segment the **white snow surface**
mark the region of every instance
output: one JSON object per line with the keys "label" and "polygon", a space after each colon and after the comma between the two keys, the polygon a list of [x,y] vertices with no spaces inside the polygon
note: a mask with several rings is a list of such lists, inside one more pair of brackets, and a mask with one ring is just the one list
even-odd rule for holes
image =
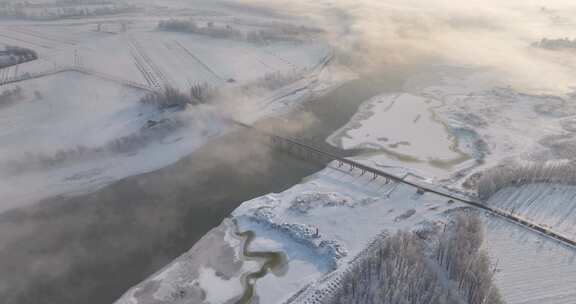
{"label": "white snow surface", "polygon": [[[121,304],[172,303],[176,301],[183,301],[191,303],[229,304],[233,302],[243,295],[244,290],[242,280],[245,275],[257,271],[261,266],[259,261],[242,259],[242,242],[236,235],[236,225],[227,219],[218,227],[212,230],[197,243],[190,251],[183,254],[174,261],[143,282],[130,289],[119,299],[114,303]],[[206,255],[205,251],[218,254]]]}
{"label": "white snow surface", "polygon": [[[23,95],[17,102],[0,108],[0,144],[3,148],[0,152],[0,211],[36,202],[43,198],[61,194],[74,194],[93,190],[125,177],[155,170],[173,163],[192,152],[211,138],[227,131],[227,125],[219,120],[217,113],[242,116],[234,118],[249,122],[284,112],[305,100],[351,78],[348,74],[331,75],[335,68],[325,66],[332,52],[328,45],[320,41],[307,41],[300,43],[274,42],[264,46],[230,39],[217,39],[189,33],[162,32],[156,29],[157,22],[169,18],[149,14],[122,16],[128,25],[126,32],[97,32],[97,25],[118,24],[118,20],[111,17],[43,22],[0,21],[0,45],[12,45],[30,48],[38,52],[39,59],[3,69],[0,73],[0,91],[21,87]],[[184,126],[136,151],[114,155],[109,154],[78,162],[65,162],[61,165],[15,174],[4,166],[25,163],[30,156],[48,158],[79,148],[105,149],[107,145],[119,139],[140,134],[150,121],[185,121]],[[181,113],[158,112],[137,102],[147,92],[132,86],[158,90],[170,86],[186,91],[193,85],[205,83],[226,93],[213,107],[189,109]],[[268,73],[298,73],[304,76],[301,80],[272,91],[264,90],[246,97],[238,93],[243,85],[259,83]],[[205,21],[220,19],[221,15],[202,16]],[[89,74],[70,72],[70,68],[82,69]],[[5,85],[12,79],[32,78]]]}
{"label": "white snow surface", "polygon": [[[349,123],[327,140],[330,144],[344,148],[376,148],[376,154],[362,160],[373,166],[412,168],[405,170],[432,180],[441,181],[466,168],[466,176],[493,166],[510,158],[522,158],[534,160],[557,153],[547,140],[556,136],[566,136],[575,134],[571,123],[576,112],[572,98],[565,96],[537,95],[523,94],[501,83],[498,72],[444,66],[439,66],[432,71],[416,75],[406,82],[403,92],[386,93],[366,101]],[[474,160],[482,160],[481,165]]]}
{"label": "white snow surface", "polygon": [[23,151],[53,153],[61,149],[69,147],[71,143],[84,146],[98,146],[103,144],[112,137],[127,135],[133,132],[141,126],[135,120],[142,120],[137,116],[147,110],[139,105],[138,98],[144,94],[140,91],[74,72],[66,72],[27,81],[18,86],[24,91],[24,98],[18,101],[15,105],[0,110],[0,123],[3,127],[0,134],[0,140],[3,145],[1,158],[5,161],[21,155]]}
{"label": "white snow surface", "polygon": [[209,303],[222,304],[242,294],[243,288],[241,281],[237,278],[223,279],[215,274],[214,269],[208,268],[201,268],[198,280],[199,280],[199,287],[203,289],[206,297],[205,301]]}
{"label": "white snow surface", "polygon": [[341,140],[341,146],[346,149],[357,148],[364,146],[381,142],[376,148],[385,149],[393,149],[399,153],[409,155],[418,155],[428,160],[458,158],[457,154],[450,148],[453,144],[449,134],[444,126],[434,120],[430,109],[441,105],[436,101],[404,93],[378,97],[366,103],[366,108],[360,109],[361,113],[374,113],[369,117],[365,118],[358,122],[359,126],[346,132]]}
{"label": "white snow surface", "polygon": [[[144,92],[111,82],[74,72],[65,72],[19,83],[24,96],[13,105],[0,109],[0,123],[3,127],[0,136],[3,148],[0,154],[0,176],[6,177],[0,183],[1,210],[29,204],[46,197],[59,194],[92,190],[124,177],[164,167],[183,157],[198,147],[211,137],[220,134],[225,125],[207,111],[190,110],[179,113],[160,113],[152,107],[142,105],[137,101]],[[85,150],[104,149],[116,139],[140,133],[149,120],[160,121],[168,117],[185,121],[186,126],[147,144],[145,148],[127,153],[102,152],[93,157],[78,153],[79,160],[53,164],[48,160],[81,148]]]}
{"label": "white snow surface", "polygon": [[537,223],[543,227],[547,227],[560,234],[572,239],[576,237],[576,186],[570,185],[548,184],[540,183],[538,184],[531,184],[505,188],[490,197],[487,204],[513,213],[522,217],[534,223]]}
{"label": "white snow surface", "polygon": [[[396,153],[377,153],[356,157],[361,162],[380,167],[399,176],[411,172],[430,181],[443,179],[460,170],[470,167],[466,172],[475,172],[494,165],[510,157],[530,158],[546,149],[541,140],[568,131],[562,121],[573,115],[570,104],[555,96],[522,94],[492,81],[493,73],[483,71],[471,73],[465,69],[464,72],[447,73],[438,78],[423,74],[409,81],[404,92],[383,94],[366,102],[348,125],[330,137],[329,142],[344,148],[364,148],[391,149]],[[280,277],[270,274],[259,280],[256,289],[258,296],[273,303],[282,303],[298,292],[304,291],[295,302],[311,300],[331,290],[338,284],[338,273],[374,238],[383,232],[392,233],[397,230],[418,230],[436,222],[445,221],[445,212],[461,206],[430,195],[418,196],[413,188],[407,186],[385,185],[370,181],[369,177],[353,176],[332,166],[283,193],[267,195],[245,203],[232,214],[239,220],[241,229],[256,231],[257,239],[263,239],[260,248],[265,251],[281,251],[287,254],[290,264],[297,261],[296,269],[307,266],[298,272],[288,272]],[[504,220],[491,218],[488,225],[486,246],[498,267],[497,284],[508,303],[574,303],[575,251],[529,230],[511,224]],[[518,214],[570,237],[574,236],[573,205],[574,186],[530,185],[515,189],[503,189],[488,203]],[[338,251],[347,253],[341,256],[334,251],[318,253],[318,242],[337,245]],[[452,164],[439,168],[430,162],[442,155]],[[455,188],[463,174],[444,182]],[[462,150],[472,158],[483,159],[481,166],[462,156]],[[424,161],[410,159],[402,156],[411,156]],[[412,145],[397,144],[406,141]],[[556,271],[560,277],[554,281]]]}
{"label": "white snow surface", "polygon": [[[361,252],[363,248],[384,231],[392,233],[398,230],[413,230],[424,229],[431,223],[446,221],[445,211],[462,206],[457,203],[450,203],[445,199],[432,195],[419,195],[414,188],[393,183],[389,184],[363,176],[358,171],[353,173],[333,167],[329,167],[299,184],[281,193],[267,195],[244,203],[232,213],[239,223],[240,230],[250,230],[255,232],[258,240],[267,240],[259,243],[258,249],[264,251],[280,251],[285,253],[289,259],[288,272],[278,276],[270,274],[258,280],[256,291],[259,298],[268,299],[273,303],[282,303],[300,289],[314,283],[325,275],[346,264]],[[335,246],[340,250],[332,250],[330,246]]]}
{"label": "white snow surface", "polygon": [[437,167],[442,167],[442,163],[447,163],[466,160],[466,156],[461,152],[457,150],[457,142],[444,123],[436,118],[434,110],[442,106],[441,101],[407,93],[384,94],[365,102],[358,112],[347,125],[330,137],[329,142],[344,149],[367,148],[383,151],[392,158],[403,160],[407,163],[426,163],[429,170],[438,171]]}
{"label": "white snow surface", "polygon": [[565,304],[576,303],[576,251],[572,248],[567,247],[541,235],[506,221],[489,217],[485,219],[487,231],[485,235],[486,242],[485,246],[497,268],[495,279],[496,285],[508,304]]}

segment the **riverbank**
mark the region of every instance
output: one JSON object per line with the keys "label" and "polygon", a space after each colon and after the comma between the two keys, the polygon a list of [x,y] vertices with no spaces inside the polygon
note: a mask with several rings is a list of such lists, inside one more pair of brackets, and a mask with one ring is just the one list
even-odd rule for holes
{"label": "riverbank", "polygon": [[[318,303],[342,287],[340,279],[342,274],[378,236],[395,234],[398,230],[412,232],[424,239],[429,235],[451,224],[452,216],[468,208],[460,204],[401,184],[386,184],[354,170],[343,170],[334,164],[282,193],[274,193],[248,201],[234,211],[234,218],[239,222],[241,230],[255,231],[259,238],[252,243],[262,252],[284,252],[288,257],[288,273],[282,276],[268,275],[259,279],[255,286],[255,298],[265,303]],[[416,177],[432,182],[435,186],[459,190],[460,183],[467,183],[466,176],[473,169],[478,172],[497,165],[505,157],[525,159],[538,155],[527,151],[540,151],[541,141],[562,128],[562,120],[543,111],[543,104],[561,97],[522,94],[510,88],[493,87],[465,78],[450,78],[445,75],[440,84],[432,83],[420,90],[427,100],[442,100],[442,106],[434,106],[435,119],[441,119],[448,133],[460,140],[464,127],[477,135],[475,140],[461,140],[457,144],[475,158],[467,167],[446,168],[439,174],[426,170],[413,170],[406,159],[398,159],[391,163],[392,156],[380,146],[379,137],[401,134],[391,142],[400,142],[407,128],[420,128],[414,135],[431,134],[417,124],[425,115],[411,110],[390,114],[395,103],[379,103],[383,98],[374,98],[341,132],[335,141],[347,144],[344,148],[361,147],[365,144],[375,148],[367,155],[354,156],[354,160],[373,166],[381,166],[399,176],[420,171],[427,173]],[[533,262],[515,266],[502,248],[488,247],[488,251],[493,259],[489,262],[500,267],[499,258],[506,258],[506,263],[494,273],[496,286],[502,289],[502,294],[518,303],[527,299],[519,296],[527,291],[511,282],[507,274],[527,273]],[[510,194],[506,202],[512,213],[538,214],[537,223],[557,225],[572,230],[571,221],[561,223],[548,206],[540,205],[547,200],[530,197],[530,191]],[[570,284],[561,284],[551,296],[543,286],[533,285],[537,290],[529,290],[541,297],[560,299]],[[514,247],[526,240],[536,243],[540,242],[537,233],[526,229],[521,237],[512,239]],[[436,143],[423,136],[412,141],[424,140],[419,151],[406,151],[424,154],[439,151],[425,148]],[[568,204],[569,190],[560,189],[555,204],[559,206]],[[537,193],[549,194],[557,189],[557,185],[543,185]],[[541,120],[546,129],[533,130],[526,124]],[[506,221],[484,216],[481,212],[483,220],[489,223],[494,221],[501,225]],[[448,140],[441,146],[432,148],[448,149],[454,146]],[[561,260],[562,266],[573,267],[573,262]],[[558,153],[562,147],[555,146],[547,153]],[[557,112],[565,114],[570,108],[558,107]],[[486,239],[489,246],[495,244],[493,235]],[[389,119],[400,119],[393,125],[387,124]],[[444,137],[443,132],[437,132],[435,139]],[[369,109],[378,109],[369,115],[364,115]],[[420,99],[424,105],[434,103]],[[405,127],[398,130],[392,128],[399,125]],[[531,130],[530,136],[525,137],[526,130]],[[475,190],[473,183],[466,190]],[[521,138],[524,144],[515,144]],[[389,94],[383,94],[385,102]],[[514,191],[525,189],[515,187]],[[496,201],[503,202],[502,197]]]}
{"label": "riverbank", "polygon": [[[281,192],[322,168],[322,164],[310,164],[270,149],[246,130],[237,130],[215,139],[175,164],[159,170],[123,179],[92,193],[71,197],[58,197],[45,200],[35,205],[6,212],[0,215],[0,229],[4,258],[0,263],[4,298],[16,303],[89,303],[99,304],[112,302],[130,287],[135,285],[186,251],[211,229],[217,226],[242,202],[272,192]],[[352,81],[325,95],[307,103],[281,120],[284,124],[301,124],[303,112],[314,118],[310,124],[288,129],[296,136],[304,135],[313,139],[323,139],[340,127],[354,114],[360,102],[378,92],[377,88],[366,91],[362,81]],[[279,119],[275,118],[261,123],[278,123]]]}
{"label": "riverbank", "polygon": [[[261,128],[279,130],[286,134],[293,136],[322,145],[326,138],[344,125],[356,112],[361,103],[383,92],[401,90],[406,79],[414,70],[410,67],[398,67],[397,69],[390,67],[389,71],[380,75],[365,75],[358,79],[349,82],[341,86],[324,96],[304,104],[292,114],[283,119],[276,118],[258,123]],[[288,168],[281,168],[282,164],[278,164],[274,171],[268,170],[266,174],[274,173],[270,176],[264,174],[261,178],[282,178]],[[310,163],[308,166],[314,166],[315,170],[310,170],[308,174],[300,177],[310,176],[325,167],[321,165],[314,165]],[[260,236],[252,242],[251,251],[260,252],[259,247]],[[256,154],[251,159],[259,159],[261,163],[268,163],[266,155]],[[288,272],[300,269],[293,264]],[[270,191],[267,193],[280,193],[290,187],[287,187],[281,191]],[[300,162],[281,153],[296,163]],[[119,302],[126,301],[126,295]],[[254,145],[252,141],[247,141],[247,144]],[[272,152],[271,155],[275,155],[279,152]],[[305,121],[304,127],[299,126]],[[275,250],[266,250],[273,253]],[[300,180],[291,185],[298,184]],[[249,199],[260,196],[255,195]],[[238,160],[239,165],[243,160]],[[202,254],[197,257],[202,259]],[[237,206],[242,202],[236,202]]]}

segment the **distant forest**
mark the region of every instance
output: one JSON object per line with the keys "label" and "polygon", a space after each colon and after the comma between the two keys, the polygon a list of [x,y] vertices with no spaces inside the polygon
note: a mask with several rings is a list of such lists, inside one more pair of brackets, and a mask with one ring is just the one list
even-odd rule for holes
{"label": "distant forest", "polygon": [[557,39],[552,39],[544,38],[539,41],[532,44],[533,48],[534,47],[553,50],[564,49],[576,49],[576,39],[563,38]]}
{"label": "distant forest", "polygon": [[60,19],[82,17],[111,15],[136,12],[141,9],[137,6],[119,1],[99,0],[61,0],[47,3],[32,3],[27,1],[11,3],[0,3],[0,17],[18,19],[43,20],[56,20]]}
{"label": "distant forest", "polygon": [[158,22],[158,29],[166,31],[186,32],[203,35],[219,39],[231,39],[244,41],[252,43],[263,44],[271,42],[280,41],[301,42],[299,36],[305,33],[312,32],[311,28],[288,25],[276,26],[272,28],[266,28],[254,30],[242,31],[232,24],[219,24],[212,22],[201,23],[191,19],[170,19]]}

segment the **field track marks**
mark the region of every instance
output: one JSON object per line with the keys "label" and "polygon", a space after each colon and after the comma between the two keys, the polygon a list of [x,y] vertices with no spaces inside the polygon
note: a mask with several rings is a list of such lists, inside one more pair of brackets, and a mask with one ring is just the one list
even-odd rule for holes
{"label": "field track marks", "polygon": [[183,46],[179,41],[175,40],[174,41],[179,48],[197,63],[200,65],[206,70],[215,78],[219,81],[224,82],[226,81],[223,77],[219,75],[205,63],[197,57],[194,53],[184,46]]}
{"label": "field track marks", "polygon": [[141,67],[147,71],[145,73],[154,78],[154,82],[156,82],[156,87],[160,88],[169,86],[173,86],[174,82],[170,80],[166,73],[158,66],[154,62],[146,52],[146,51],[138,41],[133,37],[128,35],[129,44],[134,52],[135,58],[139,63],[140,67]]}
{"label": "field track marks", "polygon": [[35,42],[33,42],[6,34],[5,32],[0,32],[0,37],[3,37],[13,41],[16,41],[16,43],[22,43],[36,47],[42,48],[45,49],[53,49],[53,46],[46,45]]}
{"label": "field track marks", "polygon": [[51,34],[47,34],[43,32],[41,33],[35,32],[29,29],[26,29],[18,27],[10,27],[9,30],[18,33],[26,35],[40,39],[46,41],[53,43],[55,42],[60,44],[71,45],[77,45],[78,43],[77,42],[73,42],[55,36]]}

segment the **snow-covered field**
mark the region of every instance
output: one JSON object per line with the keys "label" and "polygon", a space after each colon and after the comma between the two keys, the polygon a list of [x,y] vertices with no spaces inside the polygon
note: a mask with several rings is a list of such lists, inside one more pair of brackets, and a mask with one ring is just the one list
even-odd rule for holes
{"label": "snow-covered field", "polygon": [[143,92],[110,82],[73,72],[66,72],[27,81],[17,85],[23,92],[21,97],[12,106],[5,108],[0,112],[1,122],[4,127],[2,131],[3,153],[3,158],[8,161],[20,156],[22,151],[51,153],[69,147],[70,143],[91,147],[104,144],[106,140],[114,136],[126,136],[142,125],[135,120],[143,120],[138,117],[140,111],[146,110],[139,104],[138,99],[142,96]]}
{"label": "snow-covered field", "polygon": [[496,72],[450,67],[446,66],[415,76],[405,84],[404,92],[382,95],[367,101],[347,125],[328,139],[329,143],[345,149],[356,148],[369,148],[375,150],[375,155],[371,155],[369,165],[410,168],[416,174],[428,179],[445,180],[450,177],[448,184],[464,181],[463,176],[469,176],[512,158],[541,161],[552,158],[559,159],[569,154],[567,145],[559,144],[572,137],[571,122],[576,112],[570,96],[536,95],[524,94],[502,84]]}
{"label": "snow-covered field", "polygon": [[[198,242],[195,247],[159,271],[145,282],[130,289],[116,304],[171,303],[175,302],[196,303],[232,303],[243,294],[242,277],[259,269],[261,262],[257,260],[248,260],[243,258],[242,247],[243,240],[236,235],[236,226],[228,219],[221,225],[214,229]],[[219,254],[213,255],[206,255],[205,252],[214,252]]]}
{"label": "snow-covered field", "polygon": [[555,231],[570,238],[576,238],[576,187],[572,185],[564,185],[540,183],[538,184],[531,184],[505,188],[499,191],[488,200],[487,204],[512,212],[540,225],[551,228]]}
{"label": "snow-covered field", "polygon": [[[184,156],[211,137],[218,134],[225,125],[207,111],[174,113],[157,111],[154,107],[141,104],[138,99],[144,95],[143,91],[127,87],[117,83],[74,72],[64,72],[15,84],[22,91],[13,104],[0,110],[0,123],[3,127],[0,137],[3,147],[0,157],[1,195],[4,202],[1,206],[3,210],[25,205],[46,197],[63,193],[87,191],[102,186],[120,178],[166,166]],[[163,122],[153,127],[147,127],[148,121]],[[173,123],[165,119],[171,119],[182,123]],[[146,137],[153,138],[144,143]]]}
{"label": "snow-covered field", "polygon": [[486,248],[495,263],[497,268],[496,279],[496,284],[507,303],[512,304],[533,304],[537,303],[556,304],[576,303],[576,251],[572,248],[567,247],[538,234],[508,222],[493,218],[486,218]]}
{"label": "snow-covered field", "polygon": [[[197,34],[160,31],[156,28],[158,21],[167,19],[160,11],[157,17],[152,10],[146,15],[133,14],[117,20],[112,17],[95,17],[88,19],[34,22],[14,20],[0,22],[0,44],[26,47],[37,51],[40,59],[3,69],[0,73],[0,91],[19,90],[18,100],[0,108],[0,145],[4,147],[0,153],[0,186],[1,210],[25,205],[53,195],[90,191],[124,177],[157,169],[175,162],[228,128],[219,116],[251,121],[288,110],[307,98],[343,81],[324,71],[333,51],[324,42],[311,40],[298,43],[280,42],[257,44],[231,39],[219,39]],[[159,111],[138,101],[150,91],[172,87],[186,92],[194,85],[208,85],[221,93],[213,105],[189,108],[182,112]],[[266,88],[266,78],[272,75],[295,74],[297,78],[270,89]],[[212,20],[233,20],[234,15],[225,12],[218,15],[201,17],[206,23]],[[106,24],[120,24],[120,31],[112,33],[103,29]],[[146,141],[135,148],[124,149],[125,142]],[[246,86],[258,88],[247,94],[242,90]],[[238,20],[238,27],[249,27]]]}

